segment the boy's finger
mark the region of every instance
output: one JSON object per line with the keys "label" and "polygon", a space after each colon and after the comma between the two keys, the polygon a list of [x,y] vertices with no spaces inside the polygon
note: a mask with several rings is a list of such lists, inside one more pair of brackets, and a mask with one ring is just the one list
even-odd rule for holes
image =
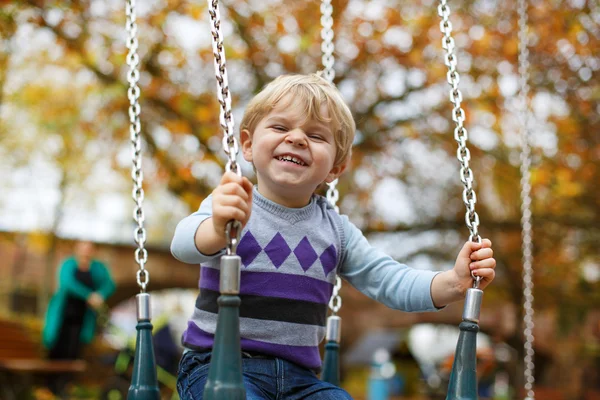
{"label": "boy's finger", "polygon": [[470,267],[471,270],[475,270],[485,268],[493,269],[496,265],[496,263],[495,259],[491,258],[479,261],[470,263],[469,267]]}
{"label": "boy's finger", "polygon": [[459,259],[464,258],[469,258],[472,251],[471,250],[470,242],[466,242],[463,246],[459,252],[458,257]]}
{"label": "boy's finger", "polygon": [[222,184],[233,182],[241,184],[243,178],[239,176],[235,173],[231,171],[226,171],[223,175],[220,182]]}
{"label": "boy's finger", "polygon": [[248,178],[244,177],[242,179],[242,186],[246,192],[247,193],[251,195],[253,189],[253,185],[251,181]]}
{"label": "boy's finger", "polygon": [[494,269],[488,268],[484,268],[482,269],[478,269],[473,271],[473,275],[478,276],[479,276],[484,280],[489,281],[493,280],[495,276],[495,272]]}
{"label": "boy's finger", "polygon": [[466,241],[459,253],[458,257],[461,258],[470,258],[471,253],[477,250],[481,247],[481,244],[476,242]]}
{"label": "boy's finger", "polygon": [[249,204],[247,202],[243,197],[239,196],[223,196],[223,197],[220,202],[220,205],[225,207],[227,206],[239,208],[239,209],[245,211],[243,212],[248,212],[249,208]]}
{"label": "boy's finger", "polygon": [[221,193],[228,195],[235,195],[240,197],[245,200],[247,200],[249,196],[248,192],[247,192],[241,184],[236,182],[229,182],[227,183],[222,185],[221,188]]}
{"label": "boy's finger", "polygon": [[237,207],[229,206],[223,206],[220,211],[221,216],[225,219],[229,221],[230,220],[243,221],[246,217],[246,212]]}
{"label": "boy's finger", "polygon": [[482,248],[491,248],[492,244],[490,240],[486,238],[487,239],[483,239],[481,245]]}
{"label": "boy's finger", "polygon": [[470,258],[475,261],[493,257],[493,250],[490,248],[482,248],[476,251],[475,251],[470,254]]}

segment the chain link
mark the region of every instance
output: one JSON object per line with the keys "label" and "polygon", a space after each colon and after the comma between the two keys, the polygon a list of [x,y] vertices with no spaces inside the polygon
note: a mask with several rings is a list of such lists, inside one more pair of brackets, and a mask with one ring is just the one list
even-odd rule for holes
{"label": "chain link", "polygon": [[[452,113],[452,118],[455,123],[454,137],[459,146],[457,150],[457,157],[460,162],[460,179],[464,187],[462,198],[466,207],[465,222],[470,232],[469,240],[480,243],[481,239],[478,232],[479,218],[475,210],[476,200],[476,195],[473,189],[473,184],[474,180],[472,171],[469,164],[470,160],[470,153],[467,147],[468,134],[467,130],[464,126],[465,114],[461,106],[462,98],[462,94],[458,87],[460,76],[456,69],[457,63],[457,58],[455,52],[455,42],[451,35],[452,31],[452,25],[450,21],[450,9],[446,0],[440,0],[438,7],[438,15],[443,19],[440,23],[440,29],[443,35],[442,46],[445,51],[445,64],[448,68],[447,77],[447,81],[451,87],[449,94],[450,100],[454,106]],[[471,274],[474,280],[474,287],[478,287],[481,277]]]}
{"label": "chain link", "polygon": [[524,371],[526,400],[535,400],[535,395],[533,387],[535,382],[534,373],[534,351],[533,344],[534,314],[533,303],[534,299],[533,290],[533,270],[531,192],[530,174],[531,160],[529,121],[529,107],[528,103],[529,87],[528,83],[529,77],[528,23],[527,0],[518,0],[518,22],[519,28],[518,37],[519,51],[518,60],[519,84],[520,90],[518,98],[518,107],[520,116],[521,140],[521,206],[522,216],[521,220],[522,228],[523,273],[524,317]]}
{"label": "chain link", "polygon": [[[211,21],[211,31],[215,70],[218,89],[217,94],[218,100],[220,104],[220,124],[224,133],[222,141],[224,151],[228,159],[225,167],[226,171],[231,171],[240,176],[242,175],[237,159],[239,148],[237,140],[234,134],[234,121],[232,113],[231,98],[230,88],[229,88],[225,54],[223,43],[223,36],[221,30],[221,21],[219,9],[218,0],[208,0],[208,9]],[[238,221],[234,221],[227,224],[226,228],[227,246],[227,254],[234,254],[241,235],[241,223]]]}
{"label": "chain link", "polygon": [[139,267],[137,274],[137,283],[142,293],[146,291],[146,287],[149,282],[149,273],[145,268],[148,256],[147,250],[145,249],[146,233],[144,226],[145,217],[143,210],[144,191],[143,186],[142,155],[140,110],[141,110],[139,102],[140,90],[138,83],[140,75],[139,70],[139,57],[137,53],[138,46],[135,7],[135,0],[126,0],[126,30],[128,35],[126,43],[128,50],[126,61],[129,68],[127,78],[129,84],[128,97],[130,105],[128,111],[130,123],[130,138],[132,146],[132,170],[131,175],[133,182],[132,196],[135,202],[135,207],[133,213],[133,218],[137,225],[134,231],[134,240],[138,247],[135,251],[135,259]]}
{"label": "chain link", "polygon": [[[322,41],[321,45],[323,70],[324,78],[332,84],[335,77],[335,72],[333,68],[335,60],[333,53],[335,49],[333,41],[334,36],[333,25],[333,7],[330,0],[322,0],[320,8],[321,14],[321,23],[322,27],[321,34]],[[336,274],[336,282],[328,305],[334,316],[339,311],[342,305],[342,299],[339,294],[342,284],[340,277]],[[339,192],[337,188],[338,179],[336,179],[328,184],[328,189],[326,195],[327,200],[338,214],[339,210],[337,203],[339,199]]]}
{"label": "chain link", "polygon": [[331,297],[329,303],[329,307],[332,312],[333,315],[336,315],[340,309],[342,305],[342,299],[340,295],[339,296],[339,292],[341,289],[342,283],[341,279],[338,274],[337,276],[336,274],[336,282],[333,288],[332,296]]}

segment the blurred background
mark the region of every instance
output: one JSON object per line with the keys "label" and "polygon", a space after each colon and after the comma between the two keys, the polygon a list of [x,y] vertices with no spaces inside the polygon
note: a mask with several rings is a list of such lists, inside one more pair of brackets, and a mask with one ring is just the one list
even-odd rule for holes
{"label": "blurred background", "polygon": [[[0,330],[0,360],[9,357],[7,347],[28,346],[35,350],[26,357],[44,359],[40,336],[49,299],[56,289],[58,267],[82,239],[96,243],[96,258],[107,264],[117,288],[99,314],[99,334],[85,350],[86,372],[75,374],[67,392],[74,398],[102,398],[109,382],[112,388],[127,382],[127,351],[136,328],[133,297],[137,293],[129,132],[124,0],[45,1],[41,0],[0,1]],[[335,83],[352,109],[358,128],[351,169],[339,179],[340,207],[376,246],[414,268],[441,270],[452,268],[457,251],[468,237],[443,54],[437,4],[434,0],[334,0]],[[540,399],[600,399],[600,176],[600,7],[595,0],[541,1],[529,1],[530,84],[534,252],[535,364],[536,390]],[[205,2],[182,0],[146,0],[137,3],[139,45],[145,210],[154,311],[176,345],[193,308],[198,285],[198,266],[180,264],[170,255],[169,246],[176,223],[197,208],[219,180],[224,166],[208,12]],[[457,0],[450,3],[474,176],[481,235],[493,240],[498,277],[484,295],[478,345],[481,399],[518,399],[523,397],[523,289],[521,252],[517,38],[516,1]],[[384,381],[389,399],[443,399],[462,312],[460,302],[437,313],[411,314],[390,310],[343,285],[342,384],[356,399],[376,398],[372,388]],[[319,1],[229,0],[220,3],[235,121],[240,121],[246,102],[269,81],[283,73],[308,73],[322,69]],[[0,398],[46,397],[44,373],[0,367]],[[172,373],[162,382],[169,399]],[[253,177],[252,166],[243,164],[244,174]]]}

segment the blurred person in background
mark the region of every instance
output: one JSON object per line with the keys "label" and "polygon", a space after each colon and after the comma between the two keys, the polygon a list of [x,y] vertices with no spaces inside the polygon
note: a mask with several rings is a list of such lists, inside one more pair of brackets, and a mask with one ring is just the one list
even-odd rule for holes
{"label": "blurred person in background", "polygon": [[[95,245],[87,240],[76,243],[74,255],[64,260],[58,270],[58,281],[57,290],[50,300],[47,310],[43,332],[43,345],[48,351],[48,358],[55,360],[75,360],[81,357],[81,352],[83,345],[89,344],[95,336],[97,313],[104,306],[105,302],[113,293],[116,288],[108,268],[105,264],[93,258],[95,251]],[[61,391],[69,377],[54,380],[51,389],[54,393]]]}

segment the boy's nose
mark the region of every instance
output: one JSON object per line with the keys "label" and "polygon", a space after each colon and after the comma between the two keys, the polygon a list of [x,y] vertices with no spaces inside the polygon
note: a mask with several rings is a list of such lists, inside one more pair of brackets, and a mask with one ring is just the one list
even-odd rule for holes
{"label": "boy's nose", "polygon": [[306,137],[303,132],[297,129],[295,129],[291,131],[290,130],[286,138],[286,142],[293,145],[301,147],[306,147],[307,144]]}

